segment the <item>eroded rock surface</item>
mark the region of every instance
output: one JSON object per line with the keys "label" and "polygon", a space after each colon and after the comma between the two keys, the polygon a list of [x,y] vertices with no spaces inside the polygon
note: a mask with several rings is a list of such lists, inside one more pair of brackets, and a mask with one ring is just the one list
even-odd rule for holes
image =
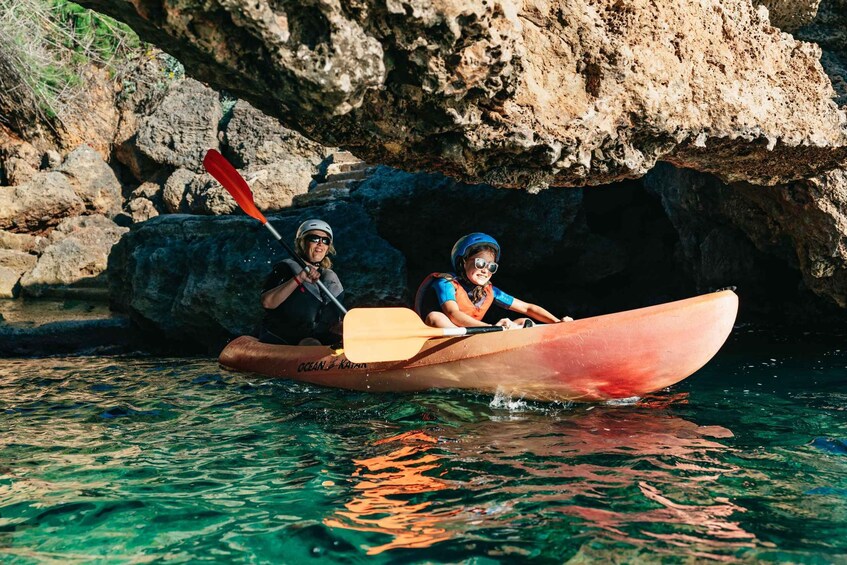
{"label": "eroded rock surface", "polygon": [[807,25],[799,29],[795,33],[796,37],[805,41],[814,42],[822,49],[821,63],[831,80],[834,88],[837,93],[836,102],[843,107],[847,104],[847,0],[822,0],[815,18]]}
{"label": "eroded rock surface", "polygon": [[410,170],[438,170],[459,178],[533,190],[549,185],[599,184],[645,174],[657,160],[713,173],[726,180],[776,184],[832,168],[845,159],[845,115],[834,105],[832,87],[819,62],[819,47],[800,42],[770,25],[766,9],[741,0],[710,3],[636,0],[493,1],[434,1],[288,3],[234,1],[84,0],[83,4],[125,20],[144,37],[179,57],[193,76],[230,91],[323,144],[344,146],[369,162],[392,164]]}
{"label": "eroded rock surface", "polygon": [[114,216],[120,211],[122,204],[122,187],[114,172],[94,149],[86,145],[82,145],[68,154],[64,162],[57,170],[67,177],[75,192],[85,204],[87,213],[110,216]]}
{"label": "eroded rock surface", "polygon": [[33,268],[37,262],[37,257],[28,253],[21,251],[4,249],[0,248],[0,298],[12,298],[17,296],[19,289],[19,282],[22,275]]}
{"label": "eroded rock surface", "polygon": [[113,221],[103,215],[71,217],[63,220],[50,235],[51,244],[44,250],[35,266],[21,278],[20,283],[24,293],[33,296],[39,296],[50,290],[71,285],[105,286],[105,281],[95,280],[106,270],[109,254],[112,247],[128,229],[117,226]]}
{"label": "eroded rock surface", "polygon": [[65,217],[82,214],[85,209],[85,203],[76,193],[66,176],[59,172],[38,173],[27,182],[13,187],[0,187],[0,229],[16,232],[34,232],[55,226]]}
{"label": "eroded rock surface", "polygon": [[[779,295],[778,286],[790,291],[801,285],[842,308],[847,306],[847,173],[839,170],[808,181],[772,187],[763,187],[746,184],[725,185],[712,176],[661,165],[647,176],[647,186],[660,196],[671,220],[679,232],[684,264],[702,287],[732,284],[762,294]],[[799,273],[797,277],[786,276],[785,265]]]}
{"label": "eroded rock surface", "polygon": [[152,161],[202,172],[202,157],[209,148],[218,148],[217,131],[222,112],[218,93],[194,80],[186,80],[171,88],[152,114],[143,118],[138,125],[137,146]]}
{"label": "eroded rock surface", "polygon": [[765,6],[768,9],[770,22],[776,27],[788,32],[792,32],[803,26],[812,22],[817,14],[821,0],[755,0],[754,4]]}

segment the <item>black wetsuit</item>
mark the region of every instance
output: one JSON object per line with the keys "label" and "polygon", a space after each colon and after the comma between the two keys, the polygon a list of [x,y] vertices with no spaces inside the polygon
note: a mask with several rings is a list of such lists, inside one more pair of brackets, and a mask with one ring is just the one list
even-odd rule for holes
{"label": "black wetsuit", "polygon": [[[279,343],[295,345],[304,338],[311,337],[318,339],[323,344],[330,345],[340,341],[341,336],[330,330],[340,322],[342,316],[338,309],[316,284],[304,283],[297,287],[287,299],[274,309],[266,309],[259,340],[268,343]],[[286,260],[275,265],[263,286],[263,293],[276,287],[295,276],[303,269],[293,260]],[[339,301],[343,303],[343,289],[338,278],[332,270],[322,270],[321,281]]]}

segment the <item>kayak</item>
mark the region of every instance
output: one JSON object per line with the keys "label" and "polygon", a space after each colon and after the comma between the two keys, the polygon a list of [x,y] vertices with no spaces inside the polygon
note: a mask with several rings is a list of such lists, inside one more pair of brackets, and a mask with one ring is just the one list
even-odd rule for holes
{"label": "kayak", "polygon": [[592,402],[645,396],[679,382],[703,367],[718,351],[730,334],[737,315],[738,297],[730,289],[683,300],[627,311],[566,322],[500,332],[430,339],[414,357],[402,361],[355,363],[326,346],[294,346],[265,344],[250,336],[241,336],[230,342],[220,354],[219,361],[224,368],[331,387],[370,392],[414,392],[432,389],[464,389],[536,400]]}

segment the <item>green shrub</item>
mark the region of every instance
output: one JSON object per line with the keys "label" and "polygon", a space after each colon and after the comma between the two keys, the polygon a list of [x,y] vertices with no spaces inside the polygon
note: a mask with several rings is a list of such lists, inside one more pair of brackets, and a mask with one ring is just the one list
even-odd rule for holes
{"label": "green shrub", "polygon": [[116,81],[129,63],[146,49],[135,33],[124,24],[65,0],[0,0],[0,119],[7,122],[25,122],[32,119],[41,119],[49,123],[61,119],[74,110],[75,102],[82,96],[84,67],[92,64],[108,70]]}

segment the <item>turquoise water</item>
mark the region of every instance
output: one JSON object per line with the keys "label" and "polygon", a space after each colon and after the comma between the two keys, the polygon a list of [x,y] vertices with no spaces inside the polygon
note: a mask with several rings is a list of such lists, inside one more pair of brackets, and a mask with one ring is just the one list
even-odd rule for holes
{"label": "turquoise water", "polygon": [[845,339],[804,335],[780,339],[737,330],[730,344],[707,367],[679,385],[640,401],[601,405],[550,405],[468,393],[442,392],[373,396],[225,372],[209,359],[113,358],[70,358],[2,360],[0,378],[0,561],[12,563],[73,562],[268,562],[415,563],[601,562],[782,561],[796,563],[847,562],[847,350]]}

